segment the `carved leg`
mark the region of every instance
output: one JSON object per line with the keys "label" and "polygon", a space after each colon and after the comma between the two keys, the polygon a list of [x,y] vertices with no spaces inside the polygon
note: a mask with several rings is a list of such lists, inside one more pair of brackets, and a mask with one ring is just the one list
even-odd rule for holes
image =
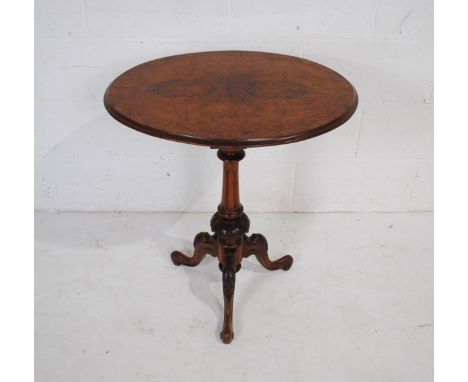
{"label": "carved leg", "polygon": [[233,339],[234,335],[233,330],[233,299],[234,295],[236,267],[235,263],[236,261],[236,248],[226,248],[224,250],[224,261],[222,265],[222,277],[224,301],[224,320],[222,332],[220,334],[221,339],[225,344],[229,344]]}
{"label": "carved leg", "polygon": [[178,251],[173,251],[171,255],[171,259],[175,265],[184,265],[192,267],[196,266],[202,261],[206,254],[209,254],[216,257],[217,255],[217,243],[215,235],[211,235],[205,232],[200,232],[202,233],[197,234],[194,240],[194,253],[192,257],[189,257]]}
{"label": "carved leg", "polygon": [[250,236],[245,235],[244,242],[243,257],[248,257],[251,255],[255,255],[257,259],[263,267],[269,270],[273,270],[282,269],[286,271],[289,270],[293,262],[293,258],[289,255],[284,256],[274,261],[271,261],[268,256],[268,244],[266,239],[263,235],[259,234],[253,234]]}

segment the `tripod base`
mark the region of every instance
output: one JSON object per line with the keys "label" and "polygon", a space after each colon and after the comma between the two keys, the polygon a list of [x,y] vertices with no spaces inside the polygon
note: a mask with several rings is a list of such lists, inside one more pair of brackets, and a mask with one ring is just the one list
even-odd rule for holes
{"label": "tripod base", "polygon": [[224,219],[218,211],[211,220],[211,227],[214,235],[204,232],[197,234],[194,240],[194,254],[190,257],[178,251],[172,251],[171,258],[175,265],[197,266],[207,254],[218,258],[220,268],[222,275],[224,302],[224,319],[223,328],[220,334],[222,341],[227,344],[231,342],[234,337],[232,321],[233,317],[233,301],[235,285],[236,272],[240,270],[242,259],[254,255],[262,266],[268,270],[289,269],[293,262],[293,258],[288,255],[273,261],[269,258],[267,241],[263,235],[259,234],[246,235],[249,229],[250,222],[246,214],[242,212],[236,219]]}

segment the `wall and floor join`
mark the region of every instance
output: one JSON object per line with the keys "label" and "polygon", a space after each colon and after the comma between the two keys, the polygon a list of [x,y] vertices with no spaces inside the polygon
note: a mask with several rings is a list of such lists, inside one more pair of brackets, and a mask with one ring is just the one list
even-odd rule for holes
{"label": "wall and floor join", "polygon": [[[433,2],[414,0],[255,1],[233,0],[180,1],[37,0],[35,12],[35,89],[36,378],[38,382],[72,381],[209,381],[213,380],[246,381],[430,381],[433,369]],[[196,268],[175,268],[169,256],[175,248],[191,252],[193,236],[208,222],[220,201],[222,168],[214,150],[156,139],[128,129],[109,117],[102,104],[103,94],[110,81],[123,71],[142,62],[179,53],[229,49],[267,51],[297,56],[321,63],[344,75],[358,89],[360,104],[352,120],[328,134],[294,145],[248,149],[240,171],[240,196],[251,221],[250,231],[266,234],[272,259],[291,253],[295,262],[288,272],[269,273],[253,260],[245,259],[237,276],[234,321],[236,341],[226,347],[219,340],[223,309],[221,277],[216,261],[209,256]]]}

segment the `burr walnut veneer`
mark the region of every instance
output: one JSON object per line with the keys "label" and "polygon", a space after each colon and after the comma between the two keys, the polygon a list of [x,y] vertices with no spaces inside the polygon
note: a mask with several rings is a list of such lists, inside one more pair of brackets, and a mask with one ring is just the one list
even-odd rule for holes
{"label": "burr walnut veneer", "polygon": [[303,59],[284,55],[258,52],[236,51],[222,51],[186,54],[162,58],[139,65],[125,72],[112,82],[105,93],[104,104],[109,113],[120,122],[134,129],[156,137],[218,149],[218,158],[223,161],[223,180],[221,202],[211,220],[212,234],[202,232],[196,235],[194,241],[194,254],[189,257],[175,250],[170,256],[176,265],[197,266],[206,254],[217,257],[222,275],[224,302],[224,321],[221,338],[224,343],[230,343],[233,338],[233,300],[236,272],[240,270],[242,258],[255,255],[261,265],[270,270],[289,270],[294,260],[288,255],[273,261],[268,256],[268,246],[265,237],[260,234],[247,235],[250,223],[240,201],[238,171],[239,161],[243,159],[247,148],[290,143],[314,137],[332,130],[347,121],[355,111],[358,101],[357,93],[351,84],[339,74],[319,64]]}

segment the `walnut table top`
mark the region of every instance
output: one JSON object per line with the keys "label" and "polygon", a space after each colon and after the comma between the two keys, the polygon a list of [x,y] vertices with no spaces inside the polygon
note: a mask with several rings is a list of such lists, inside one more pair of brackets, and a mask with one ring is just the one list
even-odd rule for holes
{"label": "walnut table top", "polygon": [[123,124],[147,134],[166,139],[213,147],[236,147],[243,148],[282,144],[308,139],[334,129],[349,119],[357,107],[358,99],[355,89],[344,77],[334,71],[319,64],[300,58],[278,54],[242,51],[222,51],[185,54],[154,60],[132,68],[114,80],[105,93],[105,105],[110,114]]}

